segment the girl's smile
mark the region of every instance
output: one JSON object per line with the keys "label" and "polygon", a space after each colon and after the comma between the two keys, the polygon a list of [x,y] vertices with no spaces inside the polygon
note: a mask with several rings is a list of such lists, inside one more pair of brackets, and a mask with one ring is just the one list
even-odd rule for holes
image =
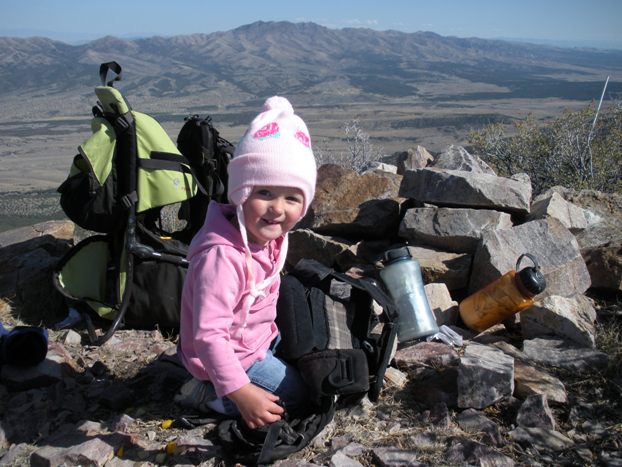
{"label": "girl's smile", "polygon": [[244,219],[249,242],[264,246],[270,241],[275,239],[291,230],[301,218],[304,206],[304,195],[300,189],[292,187],[264,186],[256,186],[243,205]]}

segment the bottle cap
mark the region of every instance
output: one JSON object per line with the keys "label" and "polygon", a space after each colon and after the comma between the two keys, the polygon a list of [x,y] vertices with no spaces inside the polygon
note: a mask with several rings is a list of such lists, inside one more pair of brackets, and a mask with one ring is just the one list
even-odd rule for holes
{"label": "bottle cap", "polygon": [[518,274],[521,284],[526,290],[535,295],[536,295],[544,291],[546,287],[546,281],[535,258],[530,253],[525,253],[519,257],[516,266],[517,270],[523,257],[527,257],[531,259],[535,266],[536,267],[527,267],[519,271]]}
{"label": "bottle cap", "polygon": [[383,262],[387,264],[399,260],[412,258],[408,247],[404,246],[404,247],[397,248],[385,251],[384,256]]}

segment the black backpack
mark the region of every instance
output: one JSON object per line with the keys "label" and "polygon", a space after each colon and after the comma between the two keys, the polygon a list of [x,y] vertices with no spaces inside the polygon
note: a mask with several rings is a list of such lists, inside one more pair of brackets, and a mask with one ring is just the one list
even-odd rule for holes
{"label": "black backpack", "polygon": [[259,430],[249,430],[243,421],[231,418],[220,423],[218,436],[232,460],[243,463],[266,464],[285,457],[306,447],[332,419],[336,409],[356,403],[366,395],[372,403],[377,400],[384,381],[384,375],[396,343],[397,321],[397,309],[391,298],[370,278],[355,278],[335,271],[314,260],[303,259],[287,274],[282,277],[277,308],[277,324],[282,338],[276,350],[277,356],[297,366],[310,391],[310,402],[304,413],[295,414],[289,413],[282,420]]}
{"label": "black backpack", "polygon": [[188,225],[180,237],[188,242],[203,225],[209,202],[213,200],[222,203],[227,203],[227,184],[228,180],[227,167],[233,155],[234,145],[222,137],[213,125],[210,115],[203,118],[195,114],[186,118],[177,138],[177,147],[189,162],[198,182],[205,189],[191,198],[187,202],[186,212],[180,215],[187,221]]}
{"label": "black backpack", "polygon": [[289,273],[282,277],[279,299],[277,303],[277,325],[281,334],[281,342],[277,349],[277,356],[297,366],[307,384],[311,389],[313,398],[317,403],[325,396],[339,395],[341,401],[356,402],[366,395],[372,401],[376,401],[383,383],[384,375],[396,343],[398,311],[392,299],[373,279],[366,277],[356,278],[336,271],[315,260],[303,259]]}

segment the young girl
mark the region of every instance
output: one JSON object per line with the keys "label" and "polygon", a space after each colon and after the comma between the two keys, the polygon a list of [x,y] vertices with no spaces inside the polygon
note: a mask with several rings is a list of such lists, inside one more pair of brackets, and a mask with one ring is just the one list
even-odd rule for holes
{"label": "young girl", "polygon": [[278,341],[278,331],[275,322],[280,275],[287,253],[287,234],[305,213],[314,196],[316,177],[316,167],[308,130],[302,119],[296,115],[289,101],[282,97],[274,96],[265,101],[262,111],[251,123],[239,144],[229,165],[228,204],[211,203],[203,226],[190,244],[188,256],[190,263],[183,291],[178,355],[194,378],[184,385],[176,398],[179,403],[203,410],[208,408],[227,415],[241,415],[250,428],[257,428],[280,419],[285,407],[290,410],[307,403],[306,389],[296,369],[275,357],[273,351]]}

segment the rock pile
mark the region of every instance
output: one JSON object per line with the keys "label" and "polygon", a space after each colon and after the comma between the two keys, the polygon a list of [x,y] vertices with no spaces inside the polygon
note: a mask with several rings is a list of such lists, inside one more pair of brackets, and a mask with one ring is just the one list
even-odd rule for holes
{"label": "rock pile", "polygon": [[[622,196],[557,187],[532,199],[529,177],[519,174],[509,178],[498,177],[488,165],[459,146],[451,146],[434,158],[421,147],[403,154],[396,167],[381,164],[362,174],[330,164],[319,169],[317,196],[299,227],[290,234],[289,264],[311,257],[339,270],[376,276],[384,250],[406,243],[422,267],[428,298],[439,325],[447,325],[462,337],[462,345],[423,341],[398,349],[388,371],[383,396],[378,404],[367,403],[339,412],[335,420],[310,447],[283,465],[508,465],[589,464],[616,465],[620,464],[620,380],[607,381],[603,375],[610,358],[596,348],[597,303],[585,294],[597,291],[619,294],[622,290]],[[5,465],[147,465],[214,464],[223,454],[213,441],[214,423],[197,423],[172,402],[173,395],[188,376],[175,357],[175,342],[154,331],[121,330],[104,347],[89,347],[80,332],[51,330],[47,361],[26,371],[2,367],[0,442]],[[51,268],[70,245],[73,233],[70,222],[57,222],[0,234],[0,297],[10,297],[22,320],[52,327],[66,313],[49,280]],[[517,258],[526,251],[537,257],[548,284],[535,306],[479,334],[467,329],[459,319],[458,302],[514,267]],[[3,319],[10,315],[10,306],[4,301]]]}

